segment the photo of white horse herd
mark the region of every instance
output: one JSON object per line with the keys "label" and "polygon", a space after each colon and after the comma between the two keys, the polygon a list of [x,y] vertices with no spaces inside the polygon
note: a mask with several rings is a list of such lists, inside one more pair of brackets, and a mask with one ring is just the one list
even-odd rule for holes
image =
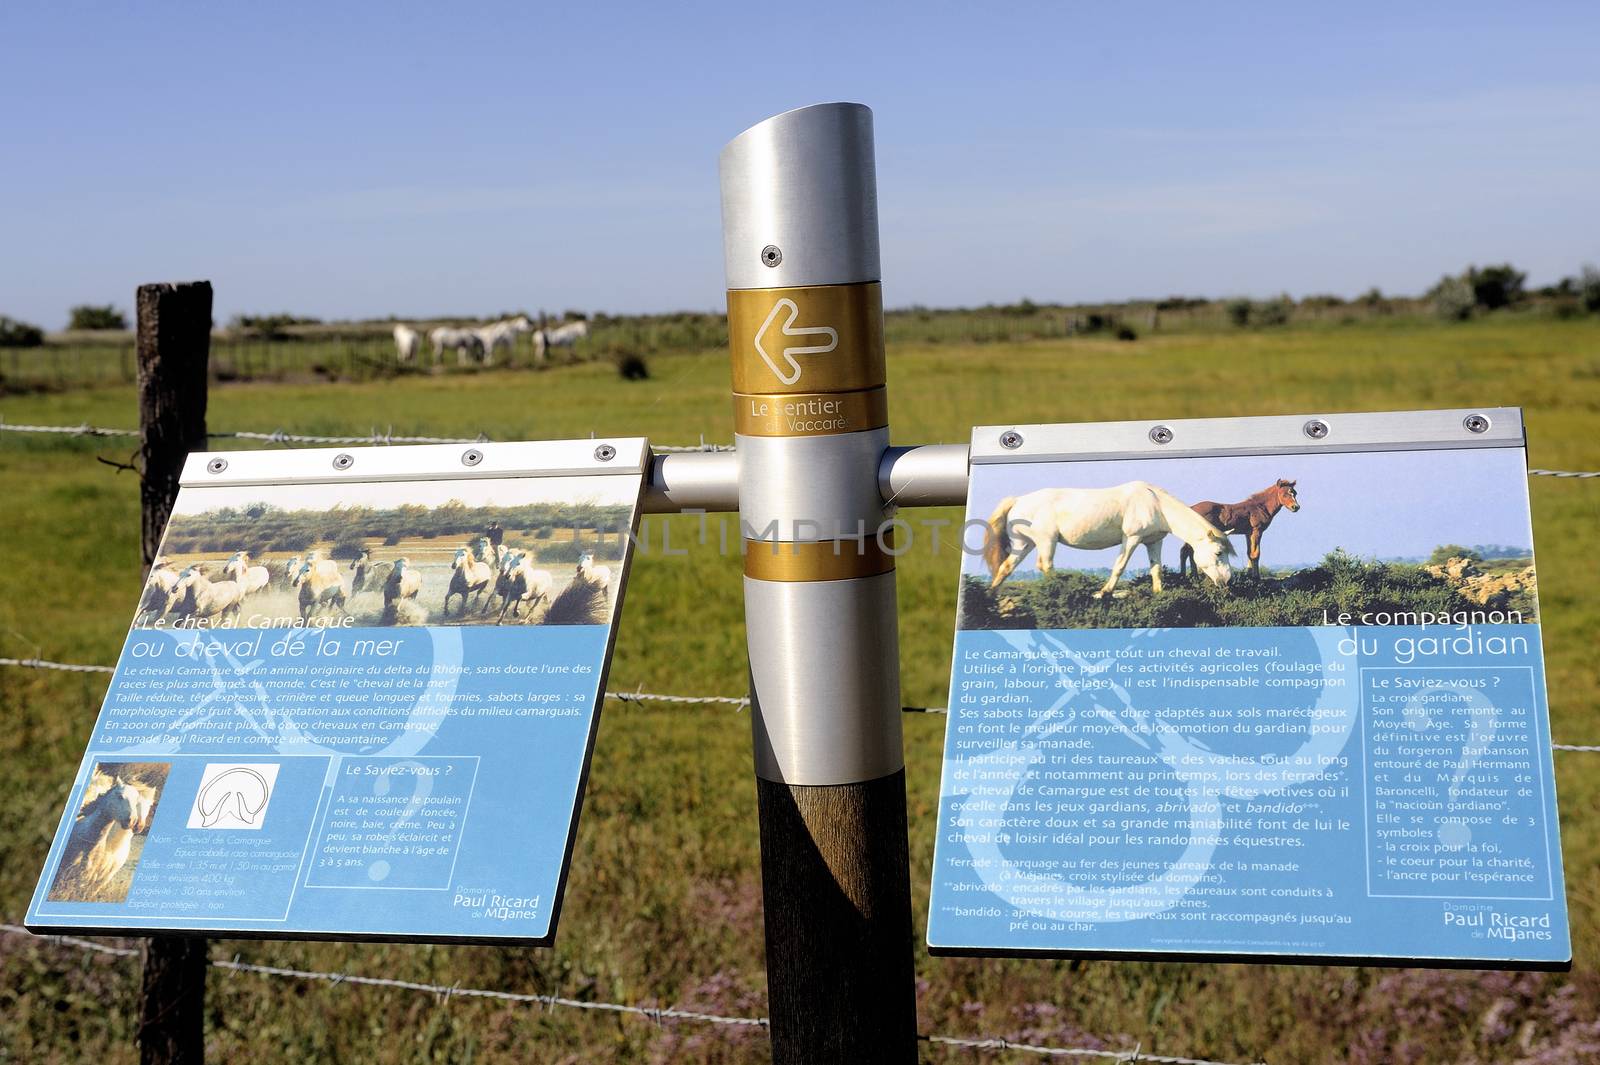
{"label": "photo of white horse herd", "polygon": [[377,560],[369,547],[347,562],[336,561],[317,548],[280,560],[256,559],[241,549],[222,562],[159,556],[149,574],[133,625],[145,628],[243,628],[522,624],[608,624],[618,574],[585,551],[572,566],[536,567],[531,552],[479,536],[453,549],[447,565],[441,556],[450,548],[414,542],[412,554]]}
{"label": "photo of white horse herd", "polygon": [[471,359],[485,366],[492,365],[497,351],[502,348],[513,350],[519,336],[532,334],[534,363],[544,362],[552,348],[571,348],[588,335],[588,323],[582,320],[567,322],[554,327],[536,326],[525,314],[477,327],[434,327],[425,334],[417,327],[403,323],[395,325],[393,333],[398,363],[405,364],[415,361],[421,352],[424,339],[431,345],[433,364],[439,367],[446,351],[455,351],[459,365],[467,365]]}

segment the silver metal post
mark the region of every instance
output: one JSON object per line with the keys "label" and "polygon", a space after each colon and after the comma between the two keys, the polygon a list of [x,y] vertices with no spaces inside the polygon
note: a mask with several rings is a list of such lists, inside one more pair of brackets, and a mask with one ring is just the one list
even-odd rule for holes
{"label": "silver metal post", "polygon": [[879,482],[888,433],[871,111],[857,104],[824,104],[781,114],[747,130],[723,149],[721,172],[740,513],[745,545],[745,597],[761,829],[773,1057],[779,1063],[915,1061],[916,1044],[892,543],[880,534],[886,512]]}

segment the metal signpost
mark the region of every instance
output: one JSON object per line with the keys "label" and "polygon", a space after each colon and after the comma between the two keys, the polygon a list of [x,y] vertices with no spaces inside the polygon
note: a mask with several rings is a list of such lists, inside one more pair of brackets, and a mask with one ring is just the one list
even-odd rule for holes
{"label": "metal signpost", "polygon": [[[642,439],[195,456],[129,640],[28,916],[33,929],[551,942],[638,513],[737,511],[741,527],[773,1055],[778,1063],[915,1061],[916,1033],[892,519],[895,507],[965,505],[984,542],[964,558],[929,932],[933,952],[1199,957],[1559,967],[1569,959],[1518,412],[1513,410],[980,428],[967,445],[889,446],[871,111],[828,103],[775,116],[729,142],[720,162],[736,453],[652,454]],[[540,509],[598,504],[622,527],[610,563],[564,558],[525,538]],[[1446,558],[1424,574],[1430,539],[1527,553],[1515,580]],[[346,561],[259,547],[299,523],[356,550]],[[563,594],[588,582],[607,589],[599,614],[576,613],[562,632]],[[95,848],[111,840],[119,860],[111,870]],[[387,889],[405,905],[371,905]]]}
{"label": "metal signpost", "polygon": [[[1570,964],[1520,411],[1493,409],[975,429],[968,517],[987,550],[964,557],[928,939],[935,953],[1032,954],[1561,969]],[[1228,532],[1244,550],[1228,559]]]}

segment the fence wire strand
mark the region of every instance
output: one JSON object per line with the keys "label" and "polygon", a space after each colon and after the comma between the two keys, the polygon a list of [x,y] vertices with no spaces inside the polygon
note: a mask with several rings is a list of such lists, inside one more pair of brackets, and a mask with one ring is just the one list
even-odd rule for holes
{"label": "fence wire strand", "polygon": [[[358,985],[425,993],[444,999],[469,998],[646,1017],[658,1024],[668,1020],[690,1021],[717,1025],[767,1029],[769,1018],[732,1016],[670,1007],[651,1007],[576,999],[562,996],[465,987],[353,974],[301,969],[240,961],[237,956],[231,959],[209,959],[210,968],[269,977],[325,982],[331,986]],[[1040,1056],[1088,1058],[1120,1062],[1150,1062],[1165,1065],[1246,1065],[1209,1059],[1147,1054],[1137,1048],[1125,1051],[1019,1043],[999,1037],[967,1037],[919,1034],[919,1042],[964,1048],[1003,1050]],[[15,923],[0,923],[1,932],[121,958],[140,956],[140,949],[105,944],[74,936],[37,936]]]}
{"label": "fence wire strand", "polygon": [[[637,690],[609,690],[603,693],[603,698],[620,702],[639,704],[654,703],[688,705],[729,705],[740,711],[749,706],[752,701],[747,697],[651,693]],[[66,663],[36,658],[18,658],[0,657],[0,666],[7,666],[79,673],[109,674],[115,672],[115,667],[97,664]],[[1600,754],[1600,745],[1551,743],[1552,750]],[[902,713],[942,715],[949,713],[947,707],[901,706]]]}
{"label": "fence wire strand", "polygon": [[[269,432],[251,431],[217,431],[206,434],[212,439],[240,439],[282,444],[297,443],[389,445],[394,444],[443,444],[492,442],[484,432],[474,437],[438,437],[395,434],[391,431],[380,432],[374,429],[365,435],[322,435],[291,433],[280,429]],[[100,437],[119,436],[136,437],[140,435],[138,430],[88,425],[54,425],[10,423],[0,417],[0,431]],[[736,450],[733,445],[702,443],[695,445],[651,445],[651,450],[658,453],[701,452],[727,452]],[[1528,470],[1529,475],[1571,479],[1600,479],[1600,471],[1574,471],[1533,468]]]}
{"label": "fence wire strand", "polygon": [[[288,432],[280,429],[269,432],[251,431],[216,431],[207,433],[208,439],[237,439],[279,444],[366,444],[378,446],[397,444],[456,444],[492,442],[487,434],[481,433],[474,437],[443,437],[394,434],[392,429],[381,432],[375,428],[365,435],[320,435]],[[140,436],[139,430],[89,425],[50,425],[10,423],[0,419],[0,431],[89,437]],[[696,445],[652,445],[652,450],[658,453],[707,452],[725,452],[734,450],[732,445],[714,444],[703,442]]]}

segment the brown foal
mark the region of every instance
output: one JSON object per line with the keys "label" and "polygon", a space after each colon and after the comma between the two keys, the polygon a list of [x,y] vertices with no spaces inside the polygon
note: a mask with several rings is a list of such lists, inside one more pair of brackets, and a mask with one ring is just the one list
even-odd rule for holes
{"label": "brown foal", "polygon": [[[1191,505],[1194,511],[1227,534],[1247,534],[1249,570],[1252,577],[1259,577],[1261,537],[1279,510],[1285,508],[1292,512],[1300,509],[1296,491],[1296,481],[1279,478],[1274,484],[1238,503],[1227,504],[1205,501]],[[1185,543],[1180,552],[1180,576],[1193,564],[1193,550]]]}

